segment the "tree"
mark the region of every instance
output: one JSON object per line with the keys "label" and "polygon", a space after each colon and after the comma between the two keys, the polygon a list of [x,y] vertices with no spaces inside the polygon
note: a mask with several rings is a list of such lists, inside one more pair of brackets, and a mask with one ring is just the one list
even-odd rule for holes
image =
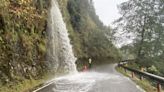
{"label": "tree", "polygon": [[127,33],[133,33],[136,37],[133,43],[134,43],[137,52],[136,54],[138,59],[140,60],[144,58],[150,59],[150,57],[153,58],[156,56],[162,55],[164,46],[162,45],[164,40],[163,39],[164,35],[163,28],[164,28],[162,19],[163,19],[164,1],[162,0],[130,0],[128,1],[123,3],[119,6],[121,17],[117,20],[115,22],[117,26],[116,29],[122,30]]}

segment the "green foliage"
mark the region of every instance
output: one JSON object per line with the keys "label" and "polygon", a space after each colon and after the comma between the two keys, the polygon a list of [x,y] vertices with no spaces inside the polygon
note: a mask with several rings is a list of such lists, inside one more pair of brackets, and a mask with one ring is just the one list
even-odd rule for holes
{"label": "green foliage", "polygon": [[74,29],[79,30],[80,30],[80,28],[82,25],[82,19],[80,14],[81,10],[80,12],[80,7],[78,6],[80,2],[78,1],[80,0],[69,0],[68,2],[67,9],[68,7],[68,12],[71,14],[70,19],[72,25]]}
{"label": "green foliage", "polygon": [[[76,57],[81,58],[86,58],[90,57],[95,58],[110,58],[115,59],[119,57],[119,52],[116,48],[112,43],[111,39],[109,39],[105,36],[111,36],[111,29],[107,27],[105,27],[99,19],[95,12],[93,5],[93,2],[91,2],[88,0],[69,0],[66,2],[64,2],[68,0],[61,0],[60,2],[59,0],[59,5],[62,6],[61,9],[64,18],[66,23],[67,23],[67,27],[69,31],[71,40],[71,42],[73,45],[74,52]],[[67,3],[68,4],[64,4],[63,2]],[[68,5],[64,7],[63,5]]]}
{"label": "green foliage", "polygon": [[116,24],[118,24],[116,29],[118,29],[123,31],[126,33],[131,33],[135,36],[132,47],[134,49],[128,48],[133,52],[129,52],[135,56],[133,57],[136,57],[138,64],[142,65],[143,66],[149,67],[153,65],[154,65],[157,67],[158,67],[156,63],[163,62],[163,56],[164,48],[163,44],[164,40],[164,30],[163,32],[164,27],[163,22],[164,24],[163,17],[164,4],[163,0],[139,0],[141,1],[133,0],[129,0],[129,1],[122,3],[119,7],[121,16],[117,21],[116,19]]}
{"label": "green foliage", "polygon": [[159,72],[155,66],[153,65],[147,69],[147,71],[154,74],[158,74]]}
{"label": "green foliage", "polygon": [[[0,79],[1,83],[5,85],[11,81],[15,82],[18,80],[24,80],[24,78],[30,79],[31,77],[36,78],[38,78],[38,74],[43,74],[44,68],[46,65],[44,61],[45,61],[46,48],[45,49],[46,41],[45,32],[46,27],[47,9],[48,3],[46,2],[45,4],[45,0],[39,0],[39,5],[36,5],[36,2],[33,0],[1,0],[0,3],[0,54]],[[21,79],[19,78],[17,77],[21,77]]]}

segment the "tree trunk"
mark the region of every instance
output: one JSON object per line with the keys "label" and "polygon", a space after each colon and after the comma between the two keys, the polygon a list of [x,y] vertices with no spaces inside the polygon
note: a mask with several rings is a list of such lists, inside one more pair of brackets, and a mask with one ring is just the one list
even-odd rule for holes
{"label": "tree trunk", "polygon": [[143,48],[144,40],[145,29],[143,28],[142,32],[141,33],[141,40],[139,46],[138,54],[138,58],[141,58],[142,56],[142,52],[141,52]]}

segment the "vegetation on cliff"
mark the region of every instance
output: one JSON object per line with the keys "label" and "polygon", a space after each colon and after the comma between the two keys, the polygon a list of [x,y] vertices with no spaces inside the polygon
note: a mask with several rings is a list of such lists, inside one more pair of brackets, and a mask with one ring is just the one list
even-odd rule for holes
{"label": "vegetation on cliff", "polygon": [[[100,18],[96,15],[92,0],[60,0],[59,3],[61,7],[60,7],[62,11],[64,19],[67,24],[67,28],[68,28],[70,34],[71,42],[73,45],[74,52],[76,57],[79,58],[91,58],[95,59],[102,58],[107,58],[113,60],[119,59],[120,58],[118,49],[113,45],[112,40],[112,35],[111,28],[104,25],[103,24],[99,19]],[[101,60],[100,62],[102,62]]]}
{"label": "vegetation on cliff", "polygon": [[45,65],[45,60],[46,50],[45,45],[46,47],[46,40],[45,36],[46,30],[46,25],[48,2],[47,0],[1,0],[0,3],[0,85],[5,85],[13,82],[14,83],[18,83],[26,79],[32,79],[30,78],[39,79],[46,70],[44,69]]}
{"label": "vegetation on cliff", "polygon": [[[50,0],[1,0],[0,3],[0,85],[9,85],[11,88],[16,84],[24,83],[26,86],[25,80],[34,80],[41,79],[48,71],[47,67],[46,54],[46,42],[47,44],[46,34],[47,20],[48,10],[50,6]],[[118,49],[112,44],[112,35],[110,27],[104,26],[102,22],[99,19],[95,12],[92,0],[58,0],[59,5],[65,22],[69,31],[70,36],[71,40],[71,44],[73,44],[74,53],[77,58],[88,58],[90,57],[94,59],[106,58],[112,61],[116,61],[119,57],[120,58]],[[0,88],[0,91],[4,91],[4,90]],[[18,89],[20,88],[15,88]]]}

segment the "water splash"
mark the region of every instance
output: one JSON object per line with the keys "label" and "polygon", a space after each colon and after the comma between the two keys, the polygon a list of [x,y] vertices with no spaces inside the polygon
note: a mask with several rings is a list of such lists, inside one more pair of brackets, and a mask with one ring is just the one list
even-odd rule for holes
{"label": "water splash", "polygon": [[57,78],[56,77],[53,81],[53,92],[87,92],[93,88],[97,82],[99,82],[111,79],[111,80],[114,79],[116,80],[120,78],[119,76],[112,74],[105,73],[91,72],[84,72],[82,73],[78,73],[73,75],[69,75]]}
{"label": "water splash", "polygon": [[76,68],[75,64],[76,58],[74,56],[68,35],[68,29],[67,31],[66,26],[63,20],[62,15],[59,8],[58,4],[56,0],[51,0],[51,6],[49,15],[48,24],[48,45],[47,58],[50,63],[49,62],[49,66],[54,68],[53,70],[56,72],[73,73],[77,71]]}

